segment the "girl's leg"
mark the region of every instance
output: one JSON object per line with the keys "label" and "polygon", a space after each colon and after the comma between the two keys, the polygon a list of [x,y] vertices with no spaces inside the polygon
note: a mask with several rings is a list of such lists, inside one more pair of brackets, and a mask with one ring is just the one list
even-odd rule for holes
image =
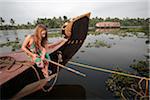
{"label": "girl's leg", "polygon": [[47,78],[49,76],[48,67],[49,63],[48,62],[44,62],[44,68],[42,68],[42,71],[45,78]]}
{"label": "girl's leg", "polygon": [[40,58],[36,58],[35,62],[38,67],[42,69],[41,70],[45,78],[48,77],[48,64],[50,64],[46,61],[42,61],[42,59]]}
{"label": "girl's leg", "polygon": [[44,69],[45,67],[45,73],[47,78],[49,76],[48,71],[48,67],[49,63],[47,62],[46,61],[45,65]]}
{"label": "girl's leg", "polygon": [[[53,73],[52,72],[51,68],[48,68],[52,66],[49,66],[49,62],[47,61],[46,61],[48,63],[47,67],[48,65],[47,69],[49,74]],[[51,59],[48,53],[46,53],[45,56],[46,59],[51,60]]]}
{"label": "girl's leg", "polygon": [[46,74],[45,68],[43,68],[42,67],[41,72],[42,70],[44,77]]}
{"label": "girl's leg", "polygon": [[[49,72],[51,75],[52,71],[51,72],[48,70],[49,64],[49,62],[45,60],[43,61],[44,65],[44,68],[41,70],[43,70],[43,74],[46,78],[47,77],[49,76]],[[45,56],[45,58],[50,60],[50,57],[48,53],[46,53]]]}
{"label": "girl's leg", "polygon": [[40,68],[42,69],[41,70],[43,73],[44,77],[48,77],[47,72],[47,68],[46,70],[47,66],[42,60],[40,63],[41,66],[44,66]]}

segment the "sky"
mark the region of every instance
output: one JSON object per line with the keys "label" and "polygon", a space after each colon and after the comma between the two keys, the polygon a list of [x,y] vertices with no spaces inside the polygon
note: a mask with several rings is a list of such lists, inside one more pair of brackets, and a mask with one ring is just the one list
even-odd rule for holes
{"label": "sky", "polygon": [[123,18],[127,17],[131,18],[135,18],[139,17],[142,18],[146,18],[150,16],[150,14],[148,13],[150,1],[149,3],[148,0],[0,0],[0,17],[1,17],[6,20],[4,21],[7,23],[9,23],[10,19],[13,18],[17,24],[25,24],[29,21],[30,22],[32,22],[38,18],[53,18],[54,16],[57,17],[61,16],[61,17],[65,15],[66,16],[69,18],[83,14],[87,12],[91,12],[91,17],[100,17],[104,18],[108,17],[115,18],[113,17]]}

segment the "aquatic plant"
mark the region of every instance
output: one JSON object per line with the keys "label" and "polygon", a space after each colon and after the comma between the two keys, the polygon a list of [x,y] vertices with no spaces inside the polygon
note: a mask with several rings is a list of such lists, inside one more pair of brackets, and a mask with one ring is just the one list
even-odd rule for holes
{"label": "aquatic plant", "polygon": [[96,41],[92,43],[92,42],[87,44],[85,47],[87,48],[96,47],[94,48],[105,47],[110,48],[112,46],[104,42],[99,40],[94,40]]}
{"label": "aquatic plant", "polygon": [[63,36],[59,33],[50,33],[49,35],[48,33],[48,38],[59,37]]}
{"label": "aquatic plant", "polygon": [[[109,78],[109,80],[108,78],[106,82],[107,88],[107,90],[111,91],[112,93],[113,91],[114,96],[118,96],[117,97],[121,96],[121,89],[126,86],[129,86],[134,83],[133,79],[134,81],[134,78],[132,78],[120,75],[116,74],[112,74]],[[118,68],[116,69],[115,70],[115,71],[120,72],[124,72],[123,70]],[[125,72],[126,73],[127,73],[129,72]]]}
{"label": "aquatic plant", "polygon": [[15,44],[19,44],[18,43],[17,41],[12,41],[8,42],[0,44],[0,47],[7,46],[11,46]]}
{"label": "aquatic plant", "polygon": [[139,75],[146,77],[149,77],[149,73],[150,69],[149,66],[149,62],[147,61],[143,61],[145,60],[141,61],[143,60],[139,61],[138,61],[133,64],[130,65],[130,67],[137,71]]}
{"label": "aquatic plant", "polygon": [[13,51],[17,50],[21,48],[21,44],[17,41],[8,41],[8,42],[0,44],[0,46],[1,48],[5,46],[7,47],[11,46],[9,47],[12,47],[12,51]]}
{"label": "aquatic plant", "polygon": [[82,53],[83,53],[86,51],[84,50],[79,51]]}
{"label": "aquatic plant", "polygon": [[[142,78],[139,82],[139,79],[129,77],[120,75],[118,74],[112,74],[107,80],[106,82],[107,90],[111,91],[114,95],[114,96],[119,97],[124,97],[129,99],[133,99],[137,98],[141,99],[140,98],[145,96],[145,94],[143,94],[139,96],[137,93],[143,93],[146,91],[142,89],[144,88],[140,88],[143,86],[142,82],[143,82]],[[144,77],[149,77],[148,74],[150,69],[148,67],[148,63],[147,59],[145,62],[145,60],[136,62],[136,60],[134,60],[134,64],[130,64],[132,65],[130,67],[136,70],[138,72],[131,73],[129,74],[139,75],[139,74]],[[130,72],[126,72],[118,68],[117,67],[116,71],[127,73],[128,73]]]}

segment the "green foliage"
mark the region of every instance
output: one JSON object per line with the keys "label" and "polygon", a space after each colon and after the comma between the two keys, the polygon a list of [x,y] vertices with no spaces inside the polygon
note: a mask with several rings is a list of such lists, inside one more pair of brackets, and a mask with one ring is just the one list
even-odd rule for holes
{"label": "green foliage", "polygon": [[139,61],[137,62],[133,64],[132,63],[130,67],[136,70],[139,74],[140,75],[145,77],[149,77],[149,70],[150,72],[149,66],[149,62],[147,61]]}
{"label": "green foliage", "polygon": [[[132,85],[136,86],[137,90],[139,88],[137,83],[140,81],[138,79],[125,76],[124,76],[117,74],[112,74],[109,78],[109,80],[108,78],[106,82],[107,88],[107,89],[113,93],[115,95],[113,96],[121,97],[121,90],[125,87],[131,87],[131,85],[134,86]],[[133,65],[132,63],[130,67],[136,70],[137,71],[137,75],[140,75],[144,77],[149,77],[149,69],[150,71],[149,67],[147,59],[146,61],[139,61],[135,62],[135,60]],[[119,72],[128,73],[120,69],[115,70]],[[133,94],[132,94],[130,95],[135,95]]]}
{"label": "green foliage", "polygon": [[21,43],[20,45],[18,41],[12,41],[10,42],[2,43],[1,42],[0,47],[4,47],[4,46],[8,47],[12,47],[12,51],[13,51],[17,50],[21,48]]}
{"label": "green foliage", "polygon": [[98,48],[101,47],[105,47],[110,48],[111,46],[110,45],[105,43],[105,42],[98,40],[97,40],[93,43],[89,43],[84,47],[89,48],[94,47]]}
{"label": "green foliage", "polygon": [[15,20],[11,18],[10,21],[11,25],[13,26],[15,24]]}
{"label": "green foliage", "polygon": [[1,16],[0,18],[0,23],[1,27],[2,25],[5,21]]}
{"label": "green foliage", "polygon": [[98,35],[103,34],[101,32],[89,31],[88,32],[88,36],[89,34],[94,35]]}
{"label": "green foliage", "polygon": [[[123,87],[131,87],[129,86],[135,82],[135,79],[130,77],[120,75],[116,74],[112,74],[108,80],[106,81],[107,87],[108,90],[112,92],[113,92],[114,96],[120,97],[121,95],[121,91]],[[124,72],[120,69],[115,70],[117,71],[120,72]]]}
{"label": "green foliage", "polygon": [[104,19],[105,18],[99,18],[97,17],[95,18],[90,19],[90,23],[89,26],[91,27],[95,27],[95,24],[98,22],[120,22],[121,24],[121,26],[143,26],[144,27],[149,25],[149,18],[144,19],[146,18],[127,18],[129,17],[121,19],[117,18],[112,18],[108,17]]}
{"label": "green foliage", "polygon": [[[14,25],[15,24],[15,20],[11,18],[10,20],[10,24],[12,25],[3,25],[4,22],[5,24],[5,20],[1,17],[0,18],[0,30],[7,29],[12,29],[12,26],[15,26],[17,30],[18,29],[29,29],[33,28],[38,24],[40,23],[45,25],[49,28],[60,28],[63,24],[64,23],[68,20],[68,17],[66,16],[62,16],[64,17],[59,16],[57,19],[57,17],[49,18],[38,18],[38,19],[33,22],[35,23],[27,22],[26,24],[22,24]],[[127,18],[129,17],[121,19],[117,18],[112,18],[108,17],[104,19],[105,18],[98,17],[94,17],[96,18],[91,18],[89,22],[89,27],[95,27],[96,23],[99,22],[109,22],[107,21],[116,22],[120,22],[121,24],[121,26],[142,26],[142,31],[146,32],[148,35],[149,29],[148,31],[149,22],[149,18],[145,19],[146,18]]]}
{"label": "green foliage", "polygon": [[51,38],[55,37],[59,37],[63,36],[59,33],[52,33],[48,34],[48,37]]}

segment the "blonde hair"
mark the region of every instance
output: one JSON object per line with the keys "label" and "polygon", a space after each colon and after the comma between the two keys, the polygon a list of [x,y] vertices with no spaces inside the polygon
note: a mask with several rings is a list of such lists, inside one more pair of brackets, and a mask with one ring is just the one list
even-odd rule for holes
{"label": "blonde hair", "polygon": [[[38,24],[35,29],[34,38],[34,40],[36,48],[40,48],[40,50],[43,46],[44,48],[47,42],[47,37],[48,39],[47,34],[47,30],[46,26],[42,24]],[[41,32],[45,30],[46,32],[45,37],[42,37]]]}

